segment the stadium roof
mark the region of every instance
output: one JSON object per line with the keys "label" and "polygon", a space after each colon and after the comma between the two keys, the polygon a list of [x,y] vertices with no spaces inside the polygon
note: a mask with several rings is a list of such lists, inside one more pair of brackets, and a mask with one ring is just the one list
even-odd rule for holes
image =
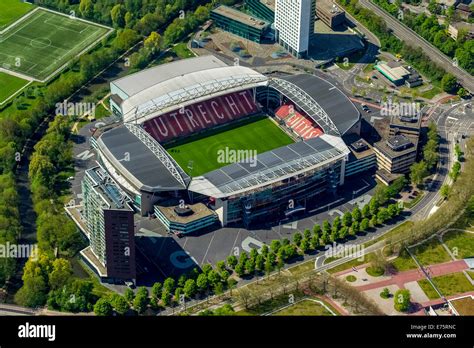
{"label": "stadium roof", "polygon": [[[114,178],[123,185],[123,181],[115,177],[123,175],[128,183],[133,185],[134,188],[150,192],[181,189],[185,189],[190,179],[158,143],[143,130],[139,127],[134,125],[123,125],[110,130],[101,135],[98,140],[99,150],[106,159],[120,174],[116,173]],[[110,171],[111,168],[106,168]]]}
{"label": "stadium roof", "polygon": [[184,60],[180,60],[163,65],[159,65],[155,67],[148,69],[123,77],[111,82],[129,97],[137,94],[155,85],[182,75],[197,71],[207,70],[227,66],[224,62],[213,56],[208,55]]}
{"label": "stadium roof", "polygon": [[[314,75],[301,74],[283,77],[280,79],[290,82],[305,92],[323,109],[324,113],[329,117],[329,121],[321,118],[323,115],[316,115],[302,105],[301,101],[293,100],[294,96],[291,91],[283,92],[286,96],[295,102],[311,117],[321,126],[326,133],[337,135],[343,135],[360,120],[360,113],[346,95],[335,86],[328,82]],[[330,125],[334,125],[339,134],[335,133]]]}
{"label": "stadium roof", "polygon": [[236,163],[229,165],[192,179],[188,190],[217,198],[226,197],[262,187],[309,170],[331,163],[348,155],[350,151],[340,137],[324,134],[320,136],[304,141],[295,143],[257,155],[257,163],[253,166],[248,163]]}
{"label": "stadium roof", "polygon": [[[161,69],[156,68],[139,73],[141,78],[145,79],[147,87],[153,81],[152,85],[139,91],[124,101],[121,106],[125,122],[132,122],[141,123],[170,111],[222,95],[254,87],[266,85],[268,81],[267,77],[249,68],[241,66],[228,66],[212,56],[205,56],[200,58],[189,59],[161,66]],[[147,77],[147,71],[151,74],[163,74],[164,76],[161,80],[153,77]],[[130,83],[140,83],[134,77]],[[120,84],[124,84],[123,80]]]}

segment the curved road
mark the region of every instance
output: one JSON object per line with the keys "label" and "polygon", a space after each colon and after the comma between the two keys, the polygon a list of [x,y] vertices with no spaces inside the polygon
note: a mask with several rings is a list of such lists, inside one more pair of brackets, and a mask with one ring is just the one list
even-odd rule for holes
{"label": "curved road", "polygon": [[374,4],[369,0],[360,0],[359,3],[366,8],[371,10],[376,14],[385,20],[388,26],[398,38],[410,44],[415,47],[420,47],[429,56],[431,60],[437,63],[447,71],[457,77],[458,81],[467,89],[472,93],[474,93],[474,77],[460,67],[453,65],[453,60],[444,54],[430,43],[415,32],[389,14],[389,13]]}

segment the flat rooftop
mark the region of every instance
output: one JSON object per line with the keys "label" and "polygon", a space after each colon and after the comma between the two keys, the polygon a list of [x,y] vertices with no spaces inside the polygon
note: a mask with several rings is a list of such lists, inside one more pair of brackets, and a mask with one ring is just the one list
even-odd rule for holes
{"label": "flat rooftop", "polygon": [[343,135],[360,120],[360,113],[354,105],[342,91],[330,83],[316,76],[307,74],[299,74],[301,75],[286,76],[281,78],[292,83],[297,86],[308,94],[317,102],[330,118],[340,133],[342,135]]}
{"label": "flat rooftop", "polygon": [[215,215],[215,213],[205,205],[202,203],[198,203],[196,204],[188,204],[187,207],[191,209],[193,213],[189,215],[184,216],[176,214],[175,209],[176,205],[155,205],[161,212],[169,221],[174,222],[185,224],[195,221],[205,217]]}
{"label": "flat rooftop", "polygon": [[213,10],[212,12],[219,14],[234,20],[261,30],[268,26],[268,23],[261,19],[255,18],[247,14],[234,9],[230,7],[224,5],[220,5],[220,6]]}
{"label": "flat rooftop", "polygon": [[392,80],[395,81],[400,80],[406,77],[406,76],[410,74],[411,73],[402,66],[393,66],[392,67],[390,63],[379,62],[376,66],[377,70],[383,71],[384,74]]}
{"label": "flat rooftop", "polygon": [[419,114],[417,118],[413,117],[412,120],[414,121],[409,121],[407,120],[411,118],[408,116],[402,118],[397,116],[392,117],[390,123],[390,128],[398,127],[409,128],[416,130],[420,130],[422,118]]}
{"label": "flat rooftop", "polygon": [[374,154],[373,148],[367,141],[356,134],[351,134],[351,135],[344,137],[344,141],[349,145],[348,147],[351,152],[351,156],[354,156],[357,160],[365,158]]}
{"label": "flat rooftop", "polygon": [[382,140],[374,144],[374,147],[380,151],[386,156],[392,159],[400,157],[413,152],[417,152],[417,146],[418,140],[414,137],[407,138],[403,136],[403,137],[408,139],[408,143],[413,145],[411,146],[399,151],[397,151],[391,148],[388,143],[390,141],[394,145],[400,144],[400,140],[392,139],[394,137],[382,139]]}
{"label": "flat rooftop", "polygon": [[408,147],[413,145],[413,143],[406,136],[399,134],[401,135],[397,135],[387,138],[387,143],[393,150],[397,151],[397,149],[407,148]]}

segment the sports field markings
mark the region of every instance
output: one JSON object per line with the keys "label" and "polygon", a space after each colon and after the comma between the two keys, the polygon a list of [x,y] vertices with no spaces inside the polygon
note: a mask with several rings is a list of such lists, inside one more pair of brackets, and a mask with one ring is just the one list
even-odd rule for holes
{"label": "sports field markings", "polygon": [[[29,79],[45,82],[69,65],[73,57],[79,57],[113,32],[112,28],[78,18],[43,8],[36,8],[1,32],[0,41],[3,45],[0,49],[0,56],[9,58],[0,62],[4,68],[9,71],[27,75]],[[21,66],[12,63],[17,61],[17,57],[21,59]],[[25,56],[34,58],[34,63],[23,57]],[[20,46],[26,48],[20,51]],[[52,22],[58,20],[57,24]]]}

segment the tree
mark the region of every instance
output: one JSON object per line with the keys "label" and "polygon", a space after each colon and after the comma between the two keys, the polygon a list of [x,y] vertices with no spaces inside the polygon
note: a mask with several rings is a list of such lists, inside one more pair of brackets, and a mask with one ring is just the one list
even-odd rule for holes
{"label": "tree", "polygon": [[318,248],[320,246],[319,237],[317,235],[313,235],[313,237],[311,239],[311,248],[314,249]]}
{"label": "tree", "polygon": [[293,241],[295,244],[299,244],[301,241],[303,237],[301,233],[300,232],[296,232],[294,236],[293,237]]}
{"label": "tree", "polygon": [[409,290],[405,289],[400,289],[395,293],[394,298],[394,307],[397,311],[401,312],[405,312],[409,310],[411,303],[410,298],[410,294]]}
{"label": "tree", "polygon": [[369,203],[370,214],[371,216],[377,214],[379,206],[380,206],[379,202],[376,198],[372,198]]}
{"label": "tree", "polygon": [[399,213],[400,212],[397,204],[390,204],[387,209],[388,214],[388,218],[391,219],[397,216]]}
{"label": "tree", "polygon": [[[208,274],[212,269],[212,265],[208,264],[205,264],[202,268],[202,273],[204,273],[205,275],[209,275]],[[246,257],[247,256],[246,253],[242,253],[241,255],[241,259]]]}
{"label": "tree", "polygon": [[139,287],[136,294],[135,298],[133,302],[133,307],[137,312],[141,314],[142,313],[146,310],[148,303],[148,291],[146,287]]}
{"label": "tree", "polygon": [[281,244],[279,240],[272,240],[270,246],[270,250],[275,253],[278,251],[281,246]]}
{"label": "tree", "polygon": [[[175,287],[175,280],[173,278],[169,277],[165,279],[163,286],[163,290],[167,290],[170,294],[174,289]],[[203,268],[204,269],[205,265]]]}
{"label": "tree", "polygon": [[350,229],[349,233],[352,235],[356,235],[360,230],[360,225],[358,221],[353,221],[351,226]]}
{"label": "tree", "polygon": [[127,302],[130,303],[132,302],[135,296],[134,292],[130,288],[126,288],[128,289],[125,289],[124,296]]}
{"label": "tree", "polygon": [[187,278],[186,274],[181,274],[179,278],[178,279],[177,286],[180,287],[184,287],[185,281],[186,283]]}
{"label": "tree", "polygon": [[162,293],[161,300],[164,306],[168,306],[171,302],[171,293],[168,289],[164,289]]}
{"label": "tree", "polygon": [[371,227],[375,227],[378,226],[378,222],[377,215],[373,215],[370,220],[370,225]]}
{"label": "tree", "polygon": [[339,230],[338,237],[341,239],[343,239],[347,237],[349,230],[350,229],[346,226],[344,226]]}
{"label": "tree", "polygon": [[175,290],[174,297],[174,301],[180,303],[181,303],[182,299],[181,297],[183,294],[183,288],[179,287],[178,286]]}
{"label": "tree", "polygon": [[360,231],[367,231],[370,226],[369,220],[368,218],[364,218],[364,220],[363,218],[360,224]]}
{"label": "tree", "polygon": [[230,268],[235,269],[233,268],[237,265],[238,261],[236,256],[235,255],[231,255],[227,257],[227,263]]}
{"label": "tree", "polygon": [[426,162],[422,160],[422,161],[413,163],[410,168],[410,178],[413,185],[418,186],[422,183],[424,178],[428,175],[428,171],[427,167]]}
{"label": "tree", "polygon": [[244,264],[240,263],[238,263],[235,267],[234,269],[236,273],[239,277],[242,277],[245,273],[245,268]]}
{"label": "tree", "polygon": [[223,272],[222,271],[226,269],[225,261],[219,261],[216,263],[216,267],[219,273]]}
{"label": "tree", "polygon": [[125,18],[126,10],[123,5],[119,4],[117,4],[111,9],[110,13],[113,25],[117,28],[121,28],[125,27]]}
{"label": "tree", "polygon": [[214,285],[221,281],[221,277],[220,277],[219,273],[214,270],[212,270],[207,274],[208,282],[211,286],[216,286]]}
{"label": "tree", "polygon": [[151,32],[149,36],[145,39],[144,43],[144,47],[154,52],[158,51],[159,48],[161,43],[161,35],[154,31],[152,32]]}
{"label": "tree", "polygon": [[308,239],[308,241],[311,237],[311,231],[309,229],[305,229],[304,234],[304,238]]}
{"label": "tree", "polygon": [[352,216],[350,212],[345,212],[342,219],[342,225],[346,227],[350,227],[352,223]]}
{"label": "tree", "polygon": [[267,275],[269,275],[273,269],[273,264],[269,257],[268,256],[265,262],[265,271]]}
{"label": "tree", "polygon": [[309,239],[308,238],[304,238],[301,242],[300,244],[300,248],[303,253],[304,253],[309,249],[310,245]]}
{"label": "tree", "polygon": [[370,208],[369,204],[366,204],[362,209],[362,214],[363,218],[369,218],[371,217]]}
{"label": "tree", "polygon": [[258,250],[256,248],[252,248],[250,252],[250,257],[251,259],[255,259],[256,258],[258,254]]}
{"label": "tree", "polygon": [[119,315],[124,315],[129,309],[129,304],[126,299],[122,296],[118,294],[114,294],[112,297],[111,301],[110,301],[113,308]]}
{"label": "tree", "polygon": [[377,214],[377,219],[380,224],[382,224],[388,220],[389,218],[389,214],[387,209],[385,208],[380,208],[379,212]]}
{"label": "tree", "polygon": [[94,313],[98,316],[109,316],[111,315],[113,310],[112,306],[108,300],[104,298],[100,298],[96,303],[94,306]]}
{"label": "tree", "polygon": [[330,234],[331,232],[331,227],[330,223],[326,220],[324,220],[323,223],[323,233]]}
{"label": "tree", "polygon": [[52,290],[56,289],[61,288],[69,282],[71,278],[72,274],[72,268],[70,262],[65,259],[59,258],[54,260],[52,265],[53,269],[49,276],[49,283]]}
{"label": "tree", "polygon": [[340,228],[341,228],[341,220],[339,216],[337,216],[334,220],[332,224],[332,231],[335,231],[337,233]]}
{"label": "tree", "polygon": [[253,274],[255,270],[255,264],[254,259],[248,259],[245,264],[245,268],[247,273],[249,274]]}
{"label": "tree", "polygon": [[264,270],[264,267],[265,259],[263,255],[260,254],[256,257],[255,266],[256,271],[260,272]]}
{"label": "tree", "polygon": [[357,205],[352,211],[352,220],[358,222],[360,222],[362,218],[362,214],[361,211]]}
{"label": "tree", "polygon": [[444,91],[449,93],[453,93],[456,91],[458,84],[456,78],[456,77],[451,74],[448,73],[444,75],[441,80],[441,87]]}
{"label": "tree", "polygon": [[201,292],[207,290],[208,286],[207,276],[203,273],[199,275],[196,282],[197,286]]}
{"label": "tree", "polygon": [[314,235],[319,237],[321,233],[321,229],[320,225],[316,224],[317,225],[314,225],[313,229],[313,233]]}
{"label": "tree", "polygon": [[197,289],[196,282],[192,279],[188,279],[185,284],[184,287],[184,294],[187,296],[185,297],[192,298],[195,294]]}
{"label": "tree", "polygon": [[152,287],[151,291],[154,298],[161,298],[161,296],[163,288],[162,284],[159,282],[155,282]]}
{"label": "tree", "polygon": [[450,188],[448,184],[443,184],[440,189],[440,193],[443,198],[447,198],[449,194],[450,190]]}

